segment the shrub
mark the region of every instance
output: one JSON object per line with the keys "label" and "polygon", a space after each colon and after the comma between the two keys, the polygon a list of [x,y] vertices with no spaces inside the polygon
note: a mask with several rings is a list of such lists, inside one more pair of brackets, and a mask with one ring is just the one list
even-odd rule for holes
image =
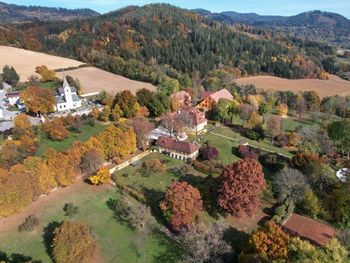
{"label": "shrub", "polygon": [[197,170],[206,174],[221,174],[223,167],[222,165],[216,162],[210,161],[212,162],[208,161],[199,162],[201,161],[192,160],[191,163],[192,166]]}
{"label": "shrub", "polygon": [[251,130],[248,130],[246,133],[246,137],[252,140],[258,141],[262,141],[265,137],[264,129],[260,126],[257,127]]}
{"label": "shrub", "polygon": [[287,208],[285,204],[283,204],[281,205],[277,207],[276,206],[275,213],[276,215],[282,217],[285,215],[286,211]]}
{"label": "shrub", "polygon": [[219,153],[219,152],[216,147],[212,147],[207,143],[202,147],[200,148],[199,153],[199,157],[203,160],[209,160],[209,161],[213,159],[218,159]]}
{"label": "shrub", "polygon": [[142,164],[141,169],[141,173],[144,175],[148,176],[153,173],[160,173],[165,171],[166,167],[159,159],[151,159],[153,160],[144,161]]}
{"label": "shrub", "polygon": [[37,217],[34,216],[36,215],[30,215],[25,219],[24,223],[21,224],[18,228],[18,230],[19,232],[28,231],[28,232],[33,230],[39,223],[39,221]]}
{"label": "shrub", "polygon": [[269,154],[262,155],[259,159],[259,160],[263,166],[273,171],[278,171],[286,167],[286,162],[282,157],[277,154],[273,153],[269,153]]}
{"label": "shrub", "polygon": [[88,178],[91,183],[95,185],[98,185],[107,184],[110,180],[111,175],[108,169],[106,168],[101,168],[96,174],[96,175],[91,176]]}
{"label": "shrub", "polygon": [[242,158],[249,158],[257,160],[259,158],[260,154],[260,150],[244,145],[240,144],[237,150],[237,155]]}

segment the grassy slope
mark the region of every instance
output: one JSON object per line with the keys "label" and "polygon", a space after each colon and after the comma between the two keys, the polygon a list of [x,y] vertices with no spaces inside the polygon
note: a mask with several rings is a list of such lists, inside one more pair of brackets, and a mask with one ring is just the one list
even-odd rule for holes
{"label": "grassy slope", "polygon": [[103,262],[111,263],[126,262],[151,262],[169,251],[168,243],[165,239],[157,235],[149,234],[141,245],[138,251],[135,250],[134,241],[139,237],[137,233],[124,224],[119,222],[114,218],[112,210],[109,209],[106,203],[110,198],[118,197],[114,189],[94,191],[91,186],[84,186],[84,187],[68,195],[64,195],[54,203],[46,204],[39,214],[36,214],[40,221],[40,225],[31,233],[24,232],[20,233],[15,229],[0,235],[0,249],[8,254],[15,253],[19,253],[31,256],[35,259],[45,262],[52,262],[46,251],[43,239],[43,228],[53,221],[60,222],[68,219],[64,215],[62,208],[65,203],[72,202],[79,207],[79,213],[72,219],[82,221],[88,223],[91,227],[93,233],[97,240],[100,252],[103,258]]}
{"label": "grassy slope", "polygon": [[85,125],[84,126],[81,133],[76,133],[70,132],[69,136],[65,139],[62,141],[54,141],[47,138],[43,136],[43,137],[39,145],[38,151],[37,152],[37,156],[42,156],[45,152],[47,149],[52,148],[59,151],[63,151],[69,149],[74,142],[79,140],[83,142],[87,140],[88,138],[97,134],[106,128],[107,126],[101,123],[97,122],[96,122],[95,126]]}

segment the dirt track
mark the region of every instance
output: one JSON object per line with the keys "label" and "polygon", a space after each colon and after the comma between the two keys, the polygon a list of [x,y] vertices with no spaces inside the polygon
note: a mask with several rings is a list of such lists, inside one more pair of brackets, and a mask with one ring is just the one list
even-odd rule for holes
{"label": "dirt track", "polygon": [[350,81],[343,80],[339,77],[331,74],[329,80],[308,79],[294,80],[284,79],[276,77],[268,76],[258,76],[236,79],[235,82],[239,85],[254,84],[257,88],[268,89],[297,92],[304,91],[315,91],[322,97],[336,95],[345,96],[350,95]]}

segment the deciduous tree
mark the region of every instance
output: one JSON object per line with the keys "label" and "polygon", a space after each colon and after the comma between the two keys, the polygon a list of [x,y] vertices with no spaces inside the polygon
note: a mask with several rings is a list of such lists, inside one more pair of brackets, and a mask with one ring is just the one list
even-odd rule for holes
{"label": "deciduous tree", "polygon": [[53,255],[55,262],[60,263],[75,263],[79,262],[83,263],[91,259],[95,251],[96,247],[96,242],[93,237],[89,226],[83,223],[76,221],[66,221],[60,226],[55,229],[53,233],[54,236],[52,246]]}
{"label": "deciduous tree", "polygon": [[154,124],[149,121],[144,117],[135,117],[131,119],[130,118],[130,123],[133,128],[137,138],[137,144],[138,148],[145,150],[148,146],[148,140],[147,136],[154,128]]}
{"label": "deciduous tree", "polygon": [[53,111],[54,110],[55,98],[51,90],[34,86],[29,86],[25,91],[21,93],[21,98],[24,103],[26,106],[28,111],[35,113],[43,113],[45,114]]}
{"label": "deciduous tree", "polygon": [[244,215],[252,216],[259,204],[259,196],[265,187],[264,174],[262,170],[262,167],[258,161],[253,159],[244,159],[230,165],[227,165],[219,179],[220,183],[218,202],[219,206],[223,208],[225,212],[240,217]]}
{"label": "deciduous tree", "polygon": [[110,179],[110,175],[111,177],[109,170],[106,168],[100,168],[95,175],[89,177],[90,182],[95,185],[100,185],[109,183]]}
{"label": "deciduous tree", "polygon": [[281,132],[282,126],[282,120],[279,116],[273,115],[272,115],[268,118],[267,123],[267,128],[271,135],[271,145],[273,145],[275,136],[276,136]]}
{"label": "deciduous tree", "polygon": [[160,204],[160,207],[169,223],[171,227],[174,231],[180,231],[182,228],[192,224],[194,217],[200,213],[203,208],[203,204],[201,199],[200,192],[195,188],[185,182],[176,181],[171,184],[167,190],[165,198]]}

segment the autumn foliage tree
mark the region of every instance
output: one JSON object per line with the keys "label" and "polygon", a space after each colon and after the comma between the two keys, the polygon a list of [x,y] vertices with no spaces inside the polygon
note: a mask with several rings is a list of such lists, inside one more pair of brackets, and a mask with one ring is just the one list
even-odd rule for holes
{"label": "autumn foliage tree", "polygon": [[253,233],[251,237],[249,242],[253,249],[260,257],[263,261],[267,262],[271,262],[271,260],[286,259],[288,258],[288,248],[289,236],[277,225],[271,221],[265,225],[257,231]]}
{"label": "autumn foliage tree", "polygon": [[76,221],[66,221],[60,226],[55,229],[53,233],[54,236],[52,246],[53,255],[55,262],[60,263],[75,263],[79,262],[81,263],[88,262],[88,260],[92,258],[96,248],[96,242],[93,237],[89,226],[83,223]]}
{"label": "autumn foliage tree", "polygon": [[57,118],[54,118],[52,122],[48,120],[47,119],[43,126],[43,130],[47,133],[50,139],[60,141],[64,139],[69,135],[69,131],[67,130],[63,124],[62,120],[56,117]]}
{"label": "autumn foliage tree", "polygon": [[136,133],[137,143],[138,148],[142,149],[146,149],[148,145],[147,144],[148,140],[146,137],[154,128],[154,124],[150,122],[147,118],[143,117],[135,117],[130,120],[130,123]]}
{"label": "autumn foliage tree", "polygon": [[197,189],[185,182],[176,181],[171,184],[167,190],[165,198],[160,204],[160,207],[169,223],[173,231],[180,231],[184,227],[192,224],[194,217],[200,213],[203,209],[203,204],[201,198],[200,193]]}
{"label": "autumn foliage tree", "polygon": [[47,66],[43,65],[42,66],[38,66],[35,68],[37,73],[41,76],[41,80],[42,82],[53,81],[56,79],[56,74],[54,70],[49,70]]}
{"label": "autumn foliage tree", "polygon": [[277,106],[278,115],[279,114],[281,116],[286,116],[288,113],[288,105],[284,103],[283,103]]}
{"label": "autumn foliage tree", "polygon": [[223,173],[219,179],[220,183],[218,201],[219,206],[226,212],[235,216],[240,217],[244,215],[252,216],[259,204],[259,196],[265,187],[264,173],[263,173],[261,164],[256,160],[246,158],[225,167]]}
{"label": "autumn foliage tree", "polygon": [[48,89],[38,87],[34,86],[29,86],[25,91],[21,93],[21,98],[24,103],[26,106],[28,111],[35,113],[46,113],[53,112],[54,110],[55,98],[52,92]]}
{"label": "autumn foliage tree", "polygon": [[103,147],[105,157],[108,159],[119,158],[125,158],[129,154],[133,153],[136,149],[136,135],[132,127],[120,123],[118,127],[114,125],[109,126],[106,130],[97,135],[96,137],[101,143]]}
{"label": "autumn foliage tree", "polygon": [[113,102],[113,108],[117,105],[118,105],[122,113],[122,117],[127,118],[128,118],[132,117],[135,113],[137,109],[138,105],[137,101],[134,95],[128,90],[125,90],[121,92],[116,94],[116,95]]}
{"label": "autumn foliage tree", "polygon": [[102,169],[98,170],[96,174],[92,176],[89,177],[89,181],[93,184],[96,185],[100,185],[109,183],[111,174],[107,168],[100,168]]}
{"label": "autumn foliage tree", "polygon": [[13,124],[14,124],[13,134],[14,138],[18,139],[19,138],[24,135],[32,137],[34,136],[33,128],[30,122],[29,117],[25,114],[20,114],[15,116]]}

